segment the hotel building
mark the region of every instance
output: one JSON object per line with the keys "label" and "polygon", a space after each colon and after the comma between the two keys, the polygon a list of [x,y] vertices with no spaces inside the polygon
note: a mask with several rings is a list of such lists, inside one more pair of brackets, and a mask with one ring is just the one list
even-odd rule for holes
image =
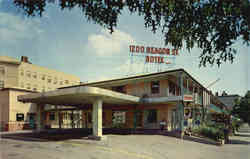
{"label": "hotel building", "polygon": [[[101,129],[106,128],[143,129],[159,129],[161,120],[166,122],[165,128],[169,131],[175,131],[183,133],[185,128],[198,126],[202,121],[208,107],[212,104],[222,109],[225,109],[223,104],[208,90],[188,73],[183,69],[177,69],[168,71],[118,79],[63,87],[54,91],[30,94],[26,95],[18,96],[18,100],[24,102],[36,103],[38,107],[38,112],[37,129],[40,130],[46,128],[54,118],[49,117],[51,113],[55,114],[61,118],[57,121],[60,128],[63,128],[65,116],[61,111],[69,112],[76,110],[82,110],[80,118],[82,128],[93,128],[93,136],[99,139],[103,138]],[[55,105],[58,108],[64,105],[64,109],[54,109],[46,110],[45,105],[47,104]]]}
{"label": "hotel building", "polygon": [[22,103],[17,101],[17,96],[27,94],[29,93],[51,91],[61,87],[76,85],[80,83],[80,79],[78,77],[68,74],[51,69],[33,64],[29,61],[28,57],[22,56],[20,60],[11,57],[5,56],[0,56],[0,130],[11,131],[19,130],[25,127],[29,127],[30,121],[36,119],[36,111],[37,113],[36,105],[31,103]]}

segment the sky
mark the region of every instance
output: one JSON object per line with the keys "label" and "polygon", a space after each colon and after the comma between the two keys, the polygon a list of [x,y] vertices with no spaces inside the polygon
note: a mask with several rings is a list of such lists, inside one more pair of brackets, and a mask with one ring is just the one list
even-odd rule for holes
{"label": "sky", "polygon": [[[46,6],[46,13],[41,17],[27,17],[22,14],[23,13],[7,1],[0,0],[0,56],[9,56],[20,59],[23,56],[28,56],[30,61],[35,64],[53,69],[78,76],[82,82],[89,82],[119,78],[125,77],[137,74],[144,74],[145,68],[150,66],[144,64],[144,58],[134,57],[129,57],[129,45],[151,46],[162,48],[173,48],[173,46],[164,46],[164,38],[161,32],[152,33],[151,30],[144,27],[144,18],[134,14],[130,15],[125,10],[119,18],[118,26],[112,35],[104,28],[96,24],[87,21],[78,8],[63,11],[52,5]],[[216,65],[199,68],[199,57],[201,50],[197,48],[192,49],[189,53],[185,48],[179,50],[179,54],[173,62],[175,64],[162,66],[162,71],[183,68],[202,84],[206,87],[217,79],[221,79],[209,88],[209,89],[220,94],[225,90],[229,94],[235,94],[244,95],[250,88],[250,62],[250,48],[245,45],[239,40],[234,45],[238,52],[235,60],[232,65],[230,62],[225,63],[218,67]],[[150,70],[153,72],[158,70]]]}

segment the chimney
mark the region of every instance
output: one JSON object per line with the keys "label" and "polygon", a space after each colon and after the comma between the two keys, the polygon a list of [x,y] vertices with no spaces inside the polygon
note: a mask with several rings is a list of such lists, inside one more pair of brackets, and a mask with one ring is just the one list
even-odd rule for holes
{"label": "chimney", "polygon": [[217,91],[215,95],[218,96],[219,96],[218,92]]}
{"label": "chimney", "polygon": [[213,95],[212,91],[211,90],[209,91],[211,95]]}
{"label": "chimney", "polygon": [[227,95],[226,91],[223,91],[222,94],[222,96],[227,96]]}
{"label": "chimney", "polygon": [[21,62],[30,63],[28,61],[28,57],[26,56],[21,56]]}

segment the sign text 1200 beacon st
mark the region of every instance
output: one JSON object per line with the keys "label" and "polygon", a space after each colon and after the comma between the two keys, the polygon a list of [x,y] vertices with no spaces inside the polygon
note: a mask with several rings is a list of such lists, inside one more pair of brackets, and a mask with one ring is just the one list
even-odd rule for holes
{"label": "sign text 1200 beacon st", "polygon": [[178,49],[161,48],[152,47],[148,47],[140,46],[130,45],[129,47],[129,51],[132,53],[140,53],[155,54],[171,55],[177,56],[175,55],[179,55],[178,50]]}

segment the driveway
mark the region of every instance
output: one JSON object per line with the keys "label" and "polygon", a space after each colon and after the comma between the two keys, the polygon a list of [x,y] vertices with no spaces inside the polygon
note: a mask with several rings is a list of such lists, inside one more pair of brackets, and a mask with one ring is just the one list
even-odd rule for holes
{"label": "driveway", "polygon": [[59,141],[30,141],[7,139],[1,139],[0,149],[1,155],[1,159],[73,159],[129,159],[127,158],[136,159],[185,159],[189,158],[196,159],[219,159],[223,158],[230,159],[246,159],[250,158],[250,133],[239,133],[237,136],[231,137],[231,144],[227,144],[223,146],[218,146],[179,139],[177,138],[159,135],[107,135],[108,140],[104,141],[95,141],[84,139],[75,139]]}

